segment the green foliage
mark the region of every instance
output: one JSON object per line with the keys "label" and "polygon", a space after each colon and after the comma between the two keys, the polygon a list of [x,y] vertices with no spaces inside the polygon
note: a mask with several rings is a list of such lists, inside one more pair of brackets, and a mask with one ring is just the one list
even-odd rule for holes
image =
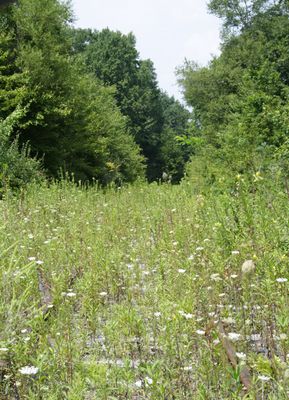
{"label": "green foliage", "polygon": [[[94,77],[86,72],[82,61],[72,53],[71,22],[72,13],[68,4],[53,0],[44,3],[38,0],[21,0],[18,5],[1,15],[2,21],[6,28],[0,44],[8,49],[2,59],[2,73],[0,79],[0,88],[2,94],[0,106],[0,115],[12,111],[19,105],[26,108],[26,113],[11,134],[11,140],[19,136],[19,142],[23,145],[28,141],[33,155],[43,158],[45,168],[50,176],[58,176],[60,169],[74,174],[75,179],[88,180],[95,179],[104,185],[113,182],[132,181],[143,175],[142,158],[139,150],[128,130],[126,120],[116,105],[111,88],[106,88]],[[18,85],[17,90],[12,86],[15,81]]]}
{"label": "green foliage", "polygon": [[0,196],[7,188],[17,189],[21,189],[31,182],[39,182],[43,179],[40,162],[35,159],[30,157],[30,149],[28,145],[19,148],[18,140],[17,139],[10,143],[9,138],[14,127],[25,113],[25,110],[16,109],[11,115],[4,120],[0,121]]}
{"label": "green foliage", "polygon": [[[230,182],[236,175],[246,173],[253,174],[261,170],[272,169],[278,158],[279,149],[284,147],[288,137],[288,101],[289,97],[288,74],[288,43],[289,31],[288,16],[285,11],[282,15],[280,9],[278,14],[274,5],[270,9],[267,3],[266,10],[260,9],[248,26],[245,27],[239,35],[228,38],[224,43],[220,57],[213,59],[207,67],[200,67],[194,63],[187,62],[179,72],[180,79],[187,102],[193,107],[192,136],[193,147],[197,140],[202,146],[196,149],[197,159],[192,161],[199,166],[203,165],[204,174],[212,183],[210,176],[214,176],[213,180],[218,181],[218,177],[226,176]],[[240,6],[240,2],[236,1],[235,6]],[[209,175],[207,168],[213,170]]]}
{"label": "green foliage", "polygon": [[223,19],[223,25],[225,32],[237,30],[237,32],[241,30],[245,30],[254,23],[255,19],[261,17],[259,16],[267,12],[271,15],[278,15],[288,13],[289,9],[287,0],[278,0],[280,1],[272,0],[209,0],[208,7],[210,12]]}
{"label": "green foliage", "polygon": [[[153,64],[150,60],[141,60],[135,46],[135,37],[131,34],[125,35],[105,29],[101,31],[94,31],[82,29],[73,30],[73,48],[75,53],[85,60],[88,70],[108,86],[113,86],[115,90],[115,99],[123,115],[127,117],[129,129],[136,142],[141,148],[147,164],[147,178],[151,181],[161,178],[162,172],[166,171],[173,176],[173,181],[179,181],[183,174],[183,165],[187,157],[186,153],[174,140],[174,136],[184,132],[189,115],[182,106],[172,99],[166,99],[167,95],[160,93]],[[174,113],[181,126],[171,126],[170,115]],[[180,128],[179,133],[175,130]]]}

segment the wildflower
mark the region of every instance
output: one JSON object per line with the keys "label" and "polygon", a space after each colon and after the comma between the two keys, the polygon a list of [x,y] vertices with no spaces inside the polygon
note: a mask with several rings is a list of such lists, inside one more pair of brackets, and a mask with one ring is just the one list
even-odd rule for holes
{"label": "wildflower", "polygon": [[281,341],[283,341],[287,339],[287,335],[285,333],[281,333],[279,337]]}
{"label": "wildflower", "polygon": [[241,360],[245,360],[246,358],[246,354],[242,352],[236,352],[236,354],[237,358]]}
{"label": "wildflower", "polygon": [[72,292],[68,292],[70,293],[66,293],[66,297],[75,297],[76,295],[76,293]]}
{"label": "wildflower", "polygon": [[213,342],[214,345],[218,345],[220,342],[220,340],[219,339],[215,339]]}
{"label": "wildflower", "polygon": [[213,273],[215,274],[211,274],[210,279],[214,281],[221,281],[222,279],[219,275],[219,273]]}
{"label": "wildflower", "polygon": [[103,297],[107,296],[107,292],[103,291],[104,292],[100,292],[99,294],[102,298]]}
{"label": "wildflower", "polygon": [[189,261],[190,259],[190,261],[194,259],[194,255],[190,255],[188,258]]}
{"label": "wildflower", "polygon": [[253,261],[254,260],[246,260],[242,265],[241,269],[243,274],[247,274],[253,272],[255,269],[255,265]]}
{"label": "wildflower", "polygon": [[261,335],[259,334],[252,334],[250,337],[251,340],[254,341],[260,341],[261,339]]}
{"label": "wildflower", "polygon": [[287,282],[287,278],[277,278],[276,281],[280,283],[282,283]]}
{"label": "wildflower", "polygon": [[185,367],[182,369],[185,371],[191,371],[192,370],[192,366],[190,365]]}
{"label": "wildflower", "polygon": [[141,388],[142,386],[142,382],[143,381],[139,380],[135,382],[135,385],[137,388]]}
{"label": "wildflower", "polygon": [[185,319],[192,319],[193,317],[193,315],[189,313],[186,314],[185,312],[183,315]]}
{"label": "wildflower", "polygon": [[3,348],[0,348],[0,352],[8,352],[9,350],[9,349],[5,347],[1,347]]}
{"label": "wildflower", "polygon": [[42,265],[44,262],[41,260],[37,260],[36,263],[38,265]]}
{"label": "wildflower", "polygon": [[228,334],[228,338],[232,341],[237,341],[241,338],[241,334],[233,332],[229,332]]}
{"label": "wildflower", "polygon": [[271,378],[267,376],[263,375],[260,375],[258,376],[259,380],[260,380],[265,382],[270,380]]}
{"label": "wildflower", "polygon": [[198,247],[197,246],[196,251],[200,251],[204,250],[204,247]]}
{"label": "wildflower", "polygon": [[182,274],[186,272],[186,270],[184,269],[178,269],[178,273]]}
{"label": "wildflower", "polygon": [[35,261],[36,259],[36,257],[28,257],[28,260],[31,261]]}
{"label": "wildflower", "polygon": [[39,369],[39,368],[32,366],[25,366],[21,368],[20,367],[19,372],[23,375],[34,375],[38,373]]}
{"label": "wildflower", "polygon": [[236,322],[232,317],[228,317],[226,318],[225,318],[221,321],[224,323],[229,325],[230,324],[235,324]]}
{"label": "wildflower", "polygon": [[238,255],[241,253],[237,250],[234,250],[230,253],[233,255]]}
{"label": "wildflower", "polygon": [[154,315],[156,317],[160,317],[161,316],[161,312],[155,312]]}
{"label": "wildflower", "polygon": [[229,276],[233,279],[239,278],[238,277],[238,275],[237,274],[233,274]]}
{"label": "wildflower", "polygon": [[202,336],[205,335],[205,331],[201,330],[196,330],[196,332],[197,334]]}
{"label": "wildflower", "polygon": [[153,382],[153,380],[149,377],[145,377],[145,380],[147,384],[151,385]]}

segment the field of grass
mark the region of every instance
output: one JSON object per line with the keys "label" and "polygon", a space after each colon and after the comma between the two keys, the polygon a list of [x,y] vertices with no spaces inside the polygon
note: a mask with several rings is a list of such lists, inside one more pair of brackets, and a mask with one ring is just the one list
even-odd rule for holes
{"label": "field of grass", "polygon": [[289,399],[289,306],[288,302],[289,228],[288,224],[289,200],[284,190],[267,186],[265,180],[257,179],[254,190],[248,191],[241,179],[231,194],[216,194],[196,195],[192,186],[185,182],[179,186],[139,184],[131,187],[102,191],[97,188],[79,188],[64,182],[47,187],[34,186],[18,197],[7,195],[0,203],[0,296],[0,399],[58,400],[127,399],[133,400],[238,399]]}

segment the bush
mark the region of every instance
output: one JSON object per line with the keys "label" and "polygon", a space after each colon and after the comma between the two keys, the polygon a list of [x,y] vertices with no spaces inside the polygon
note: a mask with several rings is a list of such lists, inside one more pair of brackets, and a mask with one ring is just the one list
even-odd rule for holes
{"label": "bush", "polygon": [[25,145],[19,148],[17,137],[12,143],[10,140],[11,134],[15,125],[25,112],[25,111],[18,108],[4,120],[0,121],[0,194],[7,189],[10,188],[14,190],[24,187],[29,183],[33,181],[39,181],[43,179],[43,175],[41,169],[41,162],[35,158],[30,157],[30,150],[28,144]]}

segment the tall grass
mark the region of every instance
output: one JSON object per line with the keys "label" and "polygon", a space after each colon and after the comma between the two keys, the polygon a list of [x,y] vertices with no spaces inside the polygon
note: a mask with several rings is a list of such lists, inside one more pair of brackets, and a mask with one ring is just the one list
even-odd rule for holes
{"label": "tall grass", "polygon": [[[97,188],[81,188],[66,182],[58,184],[32,186],[18,198],[7,195],[0,203],[1,220],[0,261],[0,322],[0,399],[52,400],[61,399],[156,399],[287,399],[289,378],[288,287],[289,236],[288,231],[288,197],[279,184],[274,185],[257,175],[253,188],[239,177],[232,193],[209,193],[196,195],[191,184],[186,181],[179,186],[138,184],[130,187],[103,191]],[[252,268],[249,273],[243,265],[246,260]]]}

